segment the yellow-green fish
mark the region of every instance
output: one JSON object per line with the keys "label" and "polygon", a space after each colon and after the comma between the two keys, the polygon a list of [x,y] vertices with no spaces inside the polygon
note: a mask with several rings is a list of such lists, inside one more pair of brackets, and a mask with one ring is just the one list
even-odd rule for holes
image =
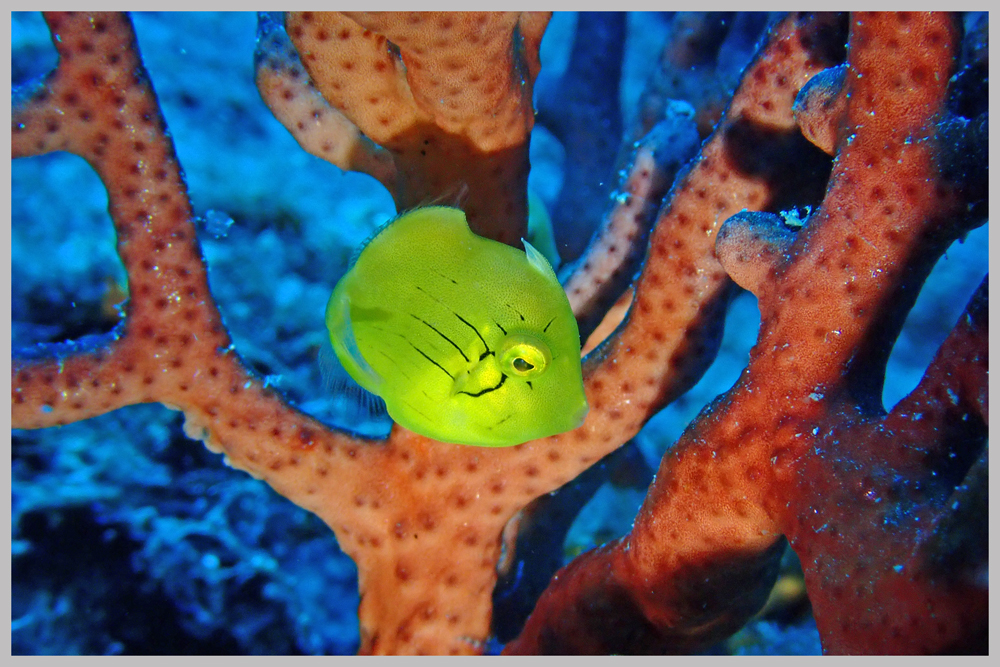
{"label": "yellow-green fish", "polygon": [[335,288],[325,314],[333,348],[345,369],[363,388],[384,398],[391,419],[412,431],[443,442],[480,446],[510,446],[573,429],[581,424],[588,408],[583,390],[578,327],[566,297],[549,263],[526,241],[526,252],[473,234],[461,209],[434,205],[406,212],[382,228],[367,244]]}

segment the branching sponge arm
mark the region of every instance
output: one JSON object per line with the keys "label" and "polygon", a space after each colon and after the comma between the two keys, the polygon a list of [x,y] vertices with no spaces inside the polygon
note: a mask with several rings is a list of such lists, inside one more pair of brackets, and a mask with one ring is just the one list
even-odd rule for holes
{"label": "branching sponge arm", "polygon": [[332,106],[313,84],[301,63],[298,53],[289,40],[281,13],[262,13],[258,15],[257,46],[254,53],[256,82],[262,98],[275,116],[307,152],[326,160],[346,171],[354,171],[369,174],[383,184],[395,200],[398,196],[396,167],[389,152],[364,135],[340,110]]}
{"label": "branching sponge arm", "polygon": [[514,246],[526,235],[528,144],[534,119],[531,98],[533,83],[539,67],[537,51],[549,15],[487,12],[404,12],[339,14],[303,12],[287,14],[286,28],[317,90],[367,137],[390,152],[399,177],[393,193],[400,211],[437,200],[442,196],[459,199],[474,232]]}

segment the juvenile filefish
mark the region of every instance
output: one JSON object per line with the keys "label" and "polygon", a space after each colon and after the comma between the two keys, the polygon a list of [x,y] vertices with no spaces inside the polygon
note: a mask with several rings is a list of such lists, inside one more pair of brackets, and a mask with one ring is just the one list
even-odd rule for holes
{"label": "juvenile filefish", "polygon": [[409,211],[392,220],[369,240],[335,288],[327,306],[326,321],[333,348],[348,374],[367,390],[383,398],[391,419],[412,431],[443,442],[477,446],[510,446],[577,428],[588,411],[582,383],[579,331],[568,301],[548,261],[525,240],[525,252],[473,234],[460,208],[430,206]]}

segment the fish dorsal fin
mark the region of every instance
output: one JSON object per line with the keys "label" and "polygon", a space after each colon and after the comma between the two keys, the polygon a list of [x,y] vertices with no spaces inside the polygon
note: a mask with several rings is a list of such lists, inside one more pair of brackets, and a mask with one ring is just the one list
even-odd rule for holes
{"label": "fish dorsal fin", "polygon": [[361,243],[355,247],[349,260],[347,268],[348,271],[355,266],[362,251],[378,236],[401,216],[397,215],[390,218],[381,224]]}
{"label": "fish dorsal fin", "polygon": [[363,251],[382,234],[392,229],[397,222],[411,225],[416,224],[421,225],[426,224],[429,218],[433,218],[437,221],[454,225],[459,219],[467,230],[468,225],[464,212],[454,207],[433,205],[435,206],[419,206],[401,212],[382,223],[360,244],[356,246],[349,260],[347,270],[353,269]]}
{"label": "fish dorsal fin", "polygon": [[529,264],[543,275],[555,282],[558,283],[558,279],[554,271],[548,261],[543,254],[531,245],[525,238],[520,239],[524,245]]}

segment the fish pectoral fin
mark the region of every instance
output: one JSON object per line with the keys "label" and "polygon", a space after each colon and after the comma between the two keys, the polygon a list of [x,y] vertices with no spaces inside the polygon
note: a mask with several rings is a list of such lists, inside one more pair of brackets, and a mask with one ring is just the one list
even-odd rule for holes
{"label": "fish pectoral fin", "polygon": [[368,363],[361,353],[354,335],[353,327],[350,315],[350,300],[344,293],[330,300],[327,311],[327,324],[330,332],[331,342],[339,360],[351,377],[364,388],[370,392],[379,394],[383,379]]}

